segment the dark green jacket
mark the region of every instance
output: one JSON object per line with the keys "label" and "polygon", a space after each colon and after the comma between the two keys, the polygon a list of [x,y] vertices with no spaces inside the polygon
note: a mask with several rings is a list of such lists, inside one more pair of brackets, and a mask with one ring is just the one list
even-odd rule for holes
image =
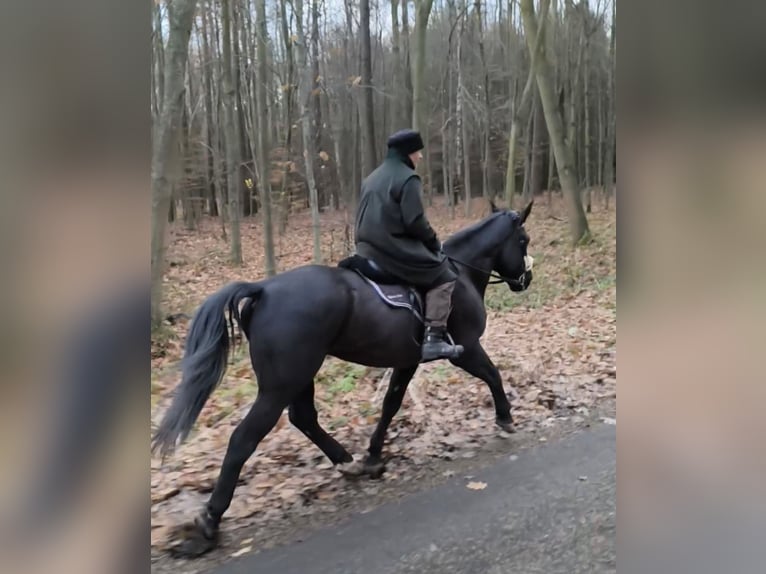
{"label": "dark green jacket", "polygon": [[389,150],[387,157],[363,182],[355,229],[356,248],[359,255],[372,260],[389,273],[406,283],[426,289],[457,278],[442,251],[440,243],[425,214],[421,194],[421,180],[408,157],[400,155],[396,150]]}

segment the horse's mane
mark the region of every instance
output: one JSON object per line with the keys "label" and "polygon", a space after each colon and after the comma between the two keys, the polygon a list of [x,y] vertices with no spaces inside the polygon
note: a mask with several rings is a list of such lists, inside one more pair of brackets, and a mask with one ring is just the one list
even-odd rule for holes
{"label": "horse's mane", "polygon": [[473,240],[490,226],[494,224],[497,219],[502,216],[507,216],[510,212],[506,210],[491,213],[491,214],[483,219],[465,228],[458,231],[449,237],[444,243],[444,248],[457,248],[468,241]]}

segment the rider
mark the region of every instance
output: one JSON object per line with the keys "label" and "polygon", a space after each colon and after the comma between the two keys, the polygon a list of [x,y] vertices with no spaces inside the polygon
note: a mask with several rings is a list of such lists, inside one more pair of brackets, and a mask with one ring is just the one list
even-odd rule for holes
{"label": "rider", "polygon": [[361,196],[356,219],[355,237],[357,254],[371,261],[384,271],[406,283],[427,291],[426,298],[425,336],[422,348],[422,361],[446,358],[456,358],[463,350],[461,346],[450,343],[447,337],[447,324],[451,308],[451,299],[457,278],[441,248],[441,243],[425,215],[421,194],[421,180],[414,168],[422,158],[423,141],[417,131],[407,129],[396,132],[388,138],[388,153],[384,160],[362,183]]}

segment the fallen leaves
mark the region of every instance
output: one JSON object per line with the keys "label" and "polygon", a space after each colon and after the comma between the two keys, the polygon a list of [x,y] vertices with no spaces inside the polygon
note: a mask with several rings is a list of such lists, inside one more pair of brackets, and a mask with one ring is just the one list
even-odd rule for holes
{"label": "fallen leaves", "polygon": [[471,490],[483,490],[487,488],[487,483],[478,481],[472,481],[467,484],[466,487]]}

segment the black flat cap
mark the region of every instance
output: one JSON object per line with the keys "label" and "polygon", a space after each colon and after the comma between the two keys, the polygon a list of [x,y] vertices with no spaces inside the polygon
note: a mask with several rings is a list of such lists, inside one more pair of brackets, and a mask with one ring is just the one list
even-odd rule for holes
{"label": "black flat cap", "polygon": [[405,129],[396,132],[389,137],[387,142],[388,148],[395,148],[404,154],[408,155],[423,149],[424,145],[423,141],[419,132],[409,129]]}

